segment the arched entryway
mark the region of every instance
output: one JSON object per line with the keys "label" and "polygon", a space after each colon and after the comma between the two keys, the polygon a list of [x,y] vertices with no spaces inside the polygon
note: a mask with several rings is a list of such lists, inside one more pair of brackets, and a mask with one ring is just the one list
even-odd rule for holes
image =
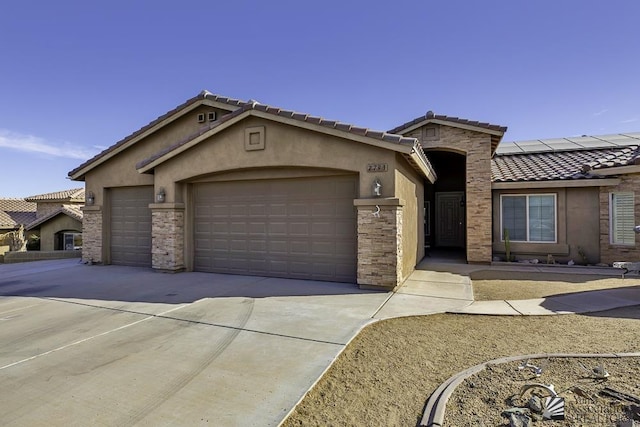
{"label": "arched entryway", "polygon": [[444,250],[450,252],[458,253],[466,259],[466,156],[450,151],[433,150],[426,153],[437,175],[437,179],[434,184],[426,183],[425,188],[425,243],[429,251],[438,250]]}

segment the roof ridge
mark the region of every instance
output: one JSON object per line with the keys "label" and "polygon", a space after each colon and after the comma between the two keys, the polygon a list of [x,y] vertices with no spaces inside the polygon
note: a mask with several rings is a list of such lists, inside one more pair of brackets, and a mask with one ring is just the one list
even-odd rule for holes
{"label": "roof ridge", "polygon": [[429,110],[425,115],[415,118],[388,131],[392,133],[395,133],[427,120],[438,120],[447,121],[464,125],[483,128],[504,133],[507,131],[507,127],[499,125],[492,124],[488,122],[483,122],[460,118],[456,116],[438,115],[431,110]]}

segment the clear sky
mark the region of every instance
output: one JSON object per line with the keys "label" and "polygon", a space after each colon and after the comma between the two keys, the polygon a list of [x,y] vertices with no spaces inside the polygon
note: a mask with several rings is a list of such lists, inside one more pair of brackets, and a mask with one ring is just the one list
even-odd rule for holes
{"label": "clear sky", "polygon": [[640,131],[640,3],[636,0],[533,0],[300,1],[191,1],[141,0],[65,1],[4,1],[0,6],[0,197],[22,197],[84,186],[82,182],[69,181],[66,174],[79,164],[205,89],[220,95],[259,102],[385,131],[431,111],[510,127],[503,141]]}

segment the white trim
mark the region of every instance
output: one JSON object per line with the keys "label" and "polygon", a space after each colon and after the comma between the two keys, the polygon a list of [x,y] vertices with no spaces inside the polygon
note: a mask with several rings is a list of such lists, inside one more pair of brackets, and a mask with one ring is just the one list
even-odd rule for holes
{"label": "white trim", "polygon": [[[532,244],[554,244],[558,243],[558,212],[557,193],[516,193],[512,194],[500,194],[499,212],[500,224],[500,242],[505,242],[503,232],[504,232],[503,219],[503,197],[525,197],[526,203],[525,207],[526,233],[526,240],[515,240],[510,238],[510,242],[514,242]],[[534,241],[530,240],[529,229],[530,211],[529,196],[553,196],[554,202],[554,241]]]}
{"label": "white trim", "polygon": [[612,245],[630,247],[635,247],[635,233],[632,227],[629,231],[633,241],[632,243],[620,242],[616,242],[614,241],[616,233],[614,226],[614,222],[616,223],[614,216],[616,216],[614,213],[614,195],[622,195],[631,196],[631,210],[632,208],[631,216],[633,217],[632,222],[635,226],[635,195],[633,191],[615,191],[609,193],[609,243]]}
{"label": "white trim", "polygon": [[604,179],[589,179],[567,180],[534,181],[502,182],[495,182],[491,184],[492,190],[513,189],[528,189],[551,188],[565,188],[588,187],[592,187],[615,186],[619,185],[621,180],[618,178],[608,178]]}

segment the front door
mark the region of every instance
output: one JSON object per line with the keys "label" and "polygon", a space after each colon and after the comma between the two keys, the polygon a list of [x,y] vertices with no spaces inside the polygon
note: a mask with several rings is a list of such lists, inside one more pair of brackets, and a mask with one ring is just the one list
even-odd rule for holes
{"label": "front door", "polygon": [[435,221],[436,228],[435,239],[436,246],[443,247],[450,247],[465,248],[465,209],[464,192],[437,192],[435,195],[436,200]]}

